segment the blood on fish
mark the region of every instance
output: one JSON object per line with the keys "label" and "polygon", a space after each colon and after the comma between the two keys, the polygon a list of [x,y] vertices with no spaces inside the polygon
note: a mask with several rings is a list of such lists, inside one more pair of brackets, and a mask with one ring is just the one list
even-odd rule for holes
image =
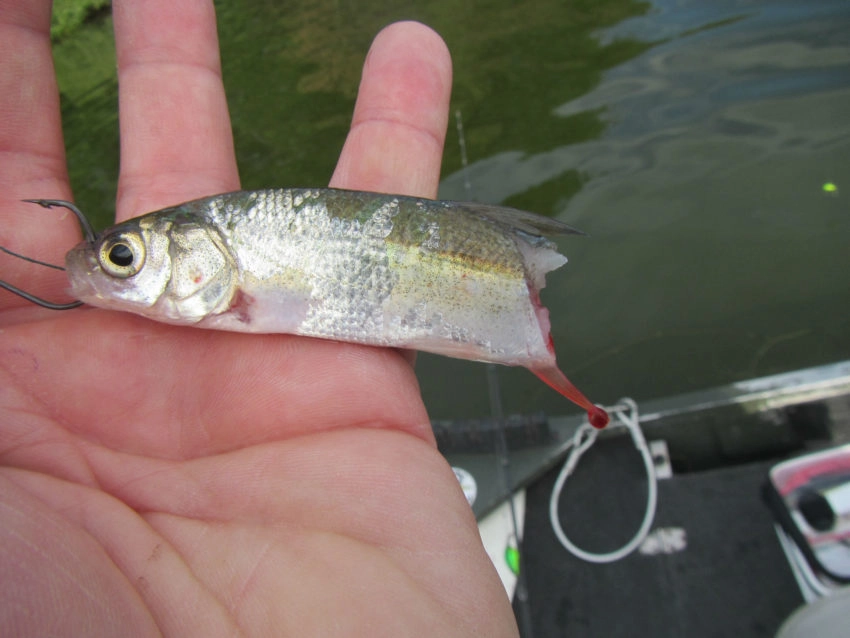
{"label": "blood on fish", "polygon": [[529,368],[538,378],[572,402],[586,410],[589,423],[597,429],[602,429],[611,421],[606,411],[590,402],[584,394],[573,385],[555,363],[555,351],[554,342],[550,332],[551,328],[548,310],[542,304],[538,290],[529,282],[528,287],[529,293],[542,334],[547,337],[547,349],[552,356],[553,364],[549,366]]}
{"label": "blood on fish", "polygon": [[593,427],[600,429],[604,428],[609,422],[610,418],[605,410],[591,403],[567,378],[557,366],[542,368],[531,368],[532,372],[545,383],[571,401],[587,411],[588,420]]}
{"label": "blood on fish", "polygon": [[247,324],[251,323],[251,315],[250,306],[254,303],[254,298],[240,289],[237,290],[231,303],[230,312],[233,313],[240,322]]}

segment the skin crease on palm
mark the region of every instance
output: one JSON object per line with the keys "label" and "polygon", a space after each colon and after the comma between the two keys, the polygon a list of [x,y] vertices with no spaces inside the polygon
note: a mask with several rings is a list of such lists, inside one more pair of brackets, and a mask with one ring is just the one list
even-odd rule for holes
{"label": "skin crease on palm", "polygon": [[[86,308],[60,313],[44,310],[0,290],[0,635],[339,636],[515,636],[517,632],[510,605],[480,542],[475,521],[449,466],[437,452],[409,358],[395,351],[281,335],[259,336],[171,327],[126,314]],[[120,90],[121,167],[117,220],[201,196],[237,189],[239,185],[221,77],[212,3],[206,0],[114,0]],[[0,245],[55,263],[80,237],[73,216],[20,203],[23,198],[72,199],[65,166],[57,92],[48,40],[50,1],[0,0]],[[379,33],[367,57],[352,126],[330,185],[435,197],[447,119],[452,67],[445,45],[433,31],[416,23],[399,23]],[[67,282],[61,274],[3,256],[2,277],[49,299],[62,299]]]}

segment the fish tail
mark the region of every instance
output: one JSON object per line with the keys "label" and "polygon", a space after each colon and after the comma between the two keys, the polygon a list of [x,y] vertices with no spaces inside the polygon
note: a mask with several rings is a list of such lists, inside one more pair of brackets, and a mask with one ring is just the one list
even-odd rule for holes
{"label": "fish tail", "polygon": [[529,368],[533,373],[545,383],[571,401],[587,411],[588,421],[593,427],[601,429],[609,423],[610,419],[606,411],[590,402],[583,393],[574,386],[556,365]]}

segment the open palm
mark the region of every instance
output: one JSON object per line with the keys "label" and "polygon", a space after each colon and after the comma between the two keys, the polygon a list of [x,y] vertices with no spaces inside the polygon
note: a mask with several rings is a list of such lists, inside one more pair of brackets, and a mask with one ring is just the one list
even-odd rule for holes
{"label": "open palm", "polygon": [[[474,520],[451,470],[437,452],[409,361],[400,352],[282,335],[261,336],[211,332],[163,325],[130,315],[87,308],[56,314],[2,292],[0,310],[0,635],[435,635],[514,635],[516,631],[508,601],[480,544]],[[206,0],[122,2],[113,2],[119,66],[122,144],[118,220],[193,198],[239,188],[220,73],[212,3]],[[0,9],[0,243],[28,255],[55,260],[80,237],[73,218],[18,202],[25,197],[71,199],[64,161],[57,92],[49,50],[49,1],[1,0]],[[431,197],[436,193],[451,77],[449,57],[440,38],[420,25],[403,22],[380,33],[367,59],[353,124],[331,185]],[[9,258],[2,261],[3,277],[47,298],[62,299],[63,276]]]}

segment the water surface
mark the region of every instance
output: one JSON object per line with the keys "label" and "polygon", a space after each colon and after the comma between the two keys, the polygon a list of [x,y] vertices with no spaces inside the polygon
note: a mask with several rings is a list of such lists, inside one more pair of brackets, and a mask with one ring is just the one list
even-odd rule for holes
{"label": "water surface", "polygon": [[[543,299],[550,308],[561,368],[597,402],[611,402],[624,395],[647,399],[776,372],[850,358],[850,235],[847,200],[850,184],[850,6],[846,2],[716,1],[693,0],[544,2],[533,5],[497,0],[459,5],[446,2],[277,3],[217,1],[224,73],[244,187],[326,185],[347,130],[363,59],[373,35],[387,22],[408,17],[425,21],[444,35],[456,64],[453,108],[462,112],[470,166],[463,174],[455,124],[450,125],[440,195],[465,199],[467,179],[477,200],[518,206],[563,219],[592,235],[559,242],[571,263],[551,276]],[[56,43],[68,154],[76,197],[85,210],[100,212],[101,225],[112,214],[118,166],[117,104],[110,16],[103,11]],[[425,400],[435,418],[481,415],[489,412],[484,367],[422,354],[418,367]],[[565,413],[574,409],[525,370],[504,370],[500,375],[506,411]]]}

